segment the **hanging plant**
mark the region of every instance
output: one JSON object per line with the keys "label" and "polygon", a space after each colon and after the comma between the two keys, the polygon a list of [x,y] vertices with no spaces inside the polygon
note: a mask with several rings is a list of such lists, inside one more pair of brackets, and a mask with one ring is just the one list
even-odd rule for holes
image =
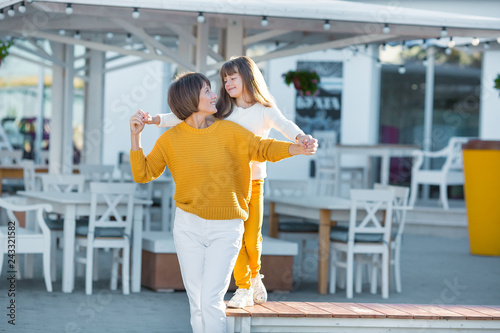
{"label": "hanging plant", "polygon": [[2,63],[3,59],[9,55],[8,49],[12,46],[13,46],[14,42],[12,40],[10,41],[5,42],[1,40],[0,41],[0,64]]}
{"label": "hanging plant", "polygon": [[319,75],[314,71],[309,71],[303,70],[301,71],[290,71],[286,73],[282,74],[287,85],[293,83],[295,88],[301,95],[310,96],[316,95],[319,91],[318,90],[318,85],[320,81]]}

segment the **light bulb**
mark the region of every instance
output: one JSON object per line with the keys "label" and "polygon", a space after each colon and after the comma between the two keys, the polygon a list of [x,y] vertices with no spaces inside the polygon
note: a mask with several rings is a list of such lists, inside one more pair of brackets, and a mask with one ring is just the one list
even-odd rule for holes
{"label": "light bulb", "polygon": [[497,43],[500,44],[500,37],[497,37]]}
{"label": "light bulb", "polygon": [[382,30],[384,34],[389,34],[390,32],[390,28],[388,24],[386,24],[388,23],[384,24],[384,26]]}
{"label": "light bulb", "polygon": [[129,43],[132,41],[132,36],[129,32],[126,37],[126,42]]}
{"label": "light bulb", "polygon": [[155,35],[154,38],[156,41],[160,41],[161,40],[161,36],[159,35]]}
{"label": "light bulb", "polygon": [[23,0],[18,8],[18,9],[20,13],[24,13],[26,12],[26,8],[25,3]]}
{"label": "light bulb", "polygon": [[406,73],[406,69],[404,65],[400,65],[398,69],[398,71],[400,74],[404,74]]}
{"label": "light bulb", "polygon": [[73,9],[71,4],[69,3],[68,3],[66,8],[65,11],[67,15],[71,15],[73,13]]}
{"label": "light bulb", "polygon": [[114,35],[113,32],[109,32],[106,34],[106,38],[108,39],[112,39]]}
{"label": "light bulb", "polygon": [[261,22],[261,26],[265,27],[269,25],[267,24],[269,23],[267,19],[267,16],[263,16]]}
{"label": "light bulb", "polygon": [[485,42],[484,45],[484,49],[489,49],[490,47],[490,43],[489,42]]}
{"label": "light bulb", "polygon": [[473,37],[471,44],[474,46],[475,46],[479,45],[480,41],[477,37]]}
{"label": "light bulb", "polygon": [[448,47],[450,48],[454,48],[455,44],[455,40],[454,42],[453,37],[450,37],[450,39],[448,43]]}
{"label": "light bulb", "polygon": [[427,40],[425,39],[423,39],[423,42],[421,47],[424,51],[425,50],[428,48]]}
{"label": "light bulb", "polygon": [[205,18],[203,14],[203,12],[199,12],[199,14],[197,18],[197,22],[202,23],[206,22],[205,21]]}
{"label": "light bulb", "polygon": [[67,32],[63,29],[60,29],[59,31],[59,35],[64,36],[66,33]]}
{"label": "light bulb", "polygon": [[451,55],[452,53],[452,49],[448,47],[448,48],[445,49],[445,54],[447,55]]}
{"label": "light bulb", "polygon": [[79,30],[78,29],[75,33],[74,38],[77,39],[81,39],[81,35]]}
{"label": "light bulb", "polygon": [[132,14],[132,18],[137,19],[141,16],[140,15],[138,8],[134,8],[134,10]]}
{"label": "light bulb", "polygon": [[5,18],[5,14],[3,13],[3,9],[0,9],[0,20],[3,20]]}
{"label": "light bulb", "polygon": [[429,65],[428,64],[428,62],[427,58],[424,58],[423,62],[421,63],[425,66]]}
{"label": "light bulb", "polygon": [[329,20],[325,20],[323,27],[324,30],[330,30],[331,26],[329,22]]}
{"label": "light bulb", "polygon": [[384,52],[386,49],[386,43],[384,43],[386,42],[382,43],[382,46],[381,48]]}
{"label": "light bulb", "polygon": [[7,12],[8,16],[13,17],[15,14],[14,6],[12,5]]}
{"label": "light bulb", "polygon": [[441,34],[440,32],[441,37],[447,37],[448,35],[448,33],[446,27],[442,27]]}

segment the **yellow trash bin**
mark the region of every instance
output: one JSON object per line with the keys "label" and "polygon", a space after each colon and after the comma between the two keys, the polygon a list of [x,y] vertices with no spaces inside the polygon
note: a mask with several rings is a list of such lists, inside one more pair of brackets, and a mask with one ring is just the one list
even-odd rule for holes
{"label": "yellow trash bin", "polygon": [[471,254],[482,255],[500,256],[500,141],[489,141],[473,140],[463,146],[463,161],[465,181],[464,189],[468,220],[468,228]]}

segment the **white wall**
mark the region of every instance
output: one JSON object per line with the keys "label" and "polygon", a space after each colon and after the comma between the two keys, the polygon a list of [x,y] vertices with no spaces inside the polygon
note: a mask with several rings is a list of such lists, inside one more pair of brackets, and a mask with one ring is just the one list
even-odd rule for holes
{"label": "white wall", "polygon": [[483,56],[480,106],[479,137],[486,140],[500,140],[500,90],[493,89],[494,82],[493,82],[497,75],[500,74],[500,51],[485,51]]}
{"label": "white wall", "polygon": [[[163,91],[162,85],[163,79],[163,64],[160,62],[152,61],[143,64],[111,72],[106,75],[105,84],[104,120],[103,133],[103,164],[117,164],[119,151],[122,151],[128,154],[130,151],[130,134],[129,119],[139,108],[154,115],[161,112],[162,108],[162,98],[166,98],[166,91]],[[162,130],[153,125],[147,125],[142,135],[142,145],[145,154],[149,153],[152,149],[156,140],[162,132]]]}

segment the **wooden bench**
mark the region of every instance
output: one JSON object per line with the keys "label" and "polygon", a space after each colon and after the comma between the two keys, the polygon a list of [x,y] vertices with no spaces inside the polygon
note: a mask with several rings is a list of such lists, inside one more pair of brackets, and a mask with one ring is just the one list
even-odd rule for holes
{"label": "wooden bench", "polygon": [[228,327],[227,333],[271,332],[375,332],[500,332],[500,306],[437,305],[357,303],[306,302],[268,302],[261,305],[239,309],[226,309]]}
{"label": "wooden bench", "polygon": [[[174,290],[184,290],[180,269],[173,240],[172,234],[164,232],[144,232],[142,246],[142,285],[157,291]],[[293,282],[293,257],[298,254],[298,243],[272,238],[264,237],[263,243],[262,262],[262,266],[261,273],[265,275],[265,285],[268,290],[291,291]],[[229,290],[236,290],[233,277],[231,283]]]}

